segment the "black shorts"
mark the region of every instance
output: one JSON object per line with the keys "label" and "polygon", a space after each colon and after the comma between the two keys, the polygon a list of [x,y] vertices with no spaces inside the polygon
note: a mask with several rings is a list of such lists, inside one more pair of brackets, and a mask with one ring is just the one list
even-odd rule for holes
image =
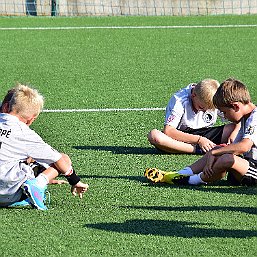
{"label": "black shorts", "polygon": [[249,168],[245,175],[244,175],[239,182],[234,176],[232,172],[228,172],[227,180],[228,180],[231,185],[236,186],[257,186],[257,163],[251,160],[247,159],[246,159],[249,163]]}
{"label": "black shorts", "polygon": [[242,178],[240,182],[241,185],[248,186],[256,186],[257,184],[257,163],[255,161],[247,159],[247,160],[249,163],[249,168],[245,175]]}
{"label": "black shorts", "polygon": [[207,138],[217,145],[218,145],[225,142],[221,142],[222,138],[222,136],[225,124],[221,126],[207,128],[193,129],[191,129],[183,130],[183,132],[190,134],[202,136]]}

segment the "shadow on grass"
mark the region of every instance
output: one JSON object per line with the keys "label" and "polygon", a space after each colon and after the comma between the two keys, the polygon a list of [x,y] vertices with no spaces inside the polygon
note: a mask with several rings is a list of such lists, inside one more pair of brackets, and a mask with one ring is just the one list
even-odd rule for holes
{"label": "shadow on grass", "polygon": [[90,179],[90,178],[97,179],[118,179],[131,180],[135,181],[142,182],[142,183],[147,182],[145,178],[146,177],[140,176],[126,176],[124,175],[120,176],[116,175],[118,176],[102,175],[80,175],[81,178]]}
{"label": "shadow on grass", "polygon": [[158,183],[154,184],[154,183],[148,181],[143,175],[141,176],[136,176],[118,175],[114,176],[108,175],[80,175],[81,178],[90,179],[117,179],[130,180],[140,182],[146,187],[157,187],[161,188],[166,187],[164,188],[171,187],[171,191],[173,187],[192,190],[198,191],[209,192],[228,193],[233,194],[252,195],[256,195],[257,193],[257,187],[234,186],[230,186],[228,182],[224,180],[219,181],[214,184],[207,186],[183,186],[171,185],[162,183]]}
{"label": "shadow on grass", "polygon": [[257,237],[257,231],[247,230],[234,230],[228,229],[206,228],[199,228],[202,226],[213,226],[213,224],[204,223],[190,222],[169,220],[156,220],[148,219],[144,220],[138,219],[132,219],[134,220],[129,220],[122,223],[107,223],[89,224],[85,224],[85,227],[90,228],[108,231],[118,232],[123,233],[127,233],[143,235],[173,236],[175,237],[194,238],[192,237],[201,238],[217,237],[222,238],[240,238]]}
{"label": "shadow on grass", "polygon": [[176,211],[183,212],[190,211],[188,212],[197,211],[223,211],[240,212],[250,214],[257,215],[257,207],[246,207],[222,206],[185,206],[181,207],[181,206],[176,207],[172,206],[120,206],[121,208],[130,209],[134,209],[151,210],[156,211],[154,210],[161,211]]}
{"label": "shadow on grass", "polygon": [[118,146],[73,146],[74,149],[81,150],[87,150],[106,151],[111,152],[114,154],[164,154],[164,153],[155,148],[151,147],[136,147]]}

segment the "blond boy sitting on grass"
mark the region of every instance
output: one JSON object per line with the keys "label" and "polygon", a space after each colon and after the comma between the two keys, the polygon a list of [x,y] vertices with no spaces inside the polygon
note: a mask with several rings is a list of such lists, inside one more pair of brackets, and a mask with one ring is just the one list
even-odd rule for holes
{"label": "blond boy sitting on grass", "polygon": [[[43,97],[37,90],[25,85],[18,84],[13,90],[13,94],[8,105],[8,109],[4,113],[0,113],[0,206],[5,207],[21,203],[27,203],[39,210],[46,210],[47,208],[44,202],[45,198],[45,193],[48,183],[55,178],[61,173],[65,176],[71,186],[71,193],[74,195],[78,194],[81,199],[83,195],[88,189],[88,185],[80,181],[80,179],[73,170],[71,161],[68,155],[60,153],[49,145],[34,131],[28,127],[36,120],[42,109],[44,101]],[[34,171],[26,162],[29,157],[41,164],[47,168],[35,178]]]}

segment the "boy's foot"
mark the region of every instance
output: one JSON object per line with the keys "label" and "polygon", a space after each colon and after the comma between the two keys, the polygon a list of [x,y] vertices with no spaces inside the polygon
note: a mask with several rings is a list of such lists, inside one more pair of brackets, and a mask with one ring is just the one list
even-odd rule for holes
{"label": "boy's foot", "polygon": [[22,186],[23,189],[25,194],[27,195],[30,201],[32,206],[37,209],[42,210],[47,210],[47,208],[44,203],[45,197],[45,192],[47,187],[45,187],[43,188],[38,186],[37,183],[36,179],[31,179],[26,181],[25,181]]}
{"label": "boy's foot", "polygon": [[31,205],[29,199],[28,198],[26,199],[21,201],[15,202],[7,206],[10,207],[12,207],[10,208],[15,207],[26,207]]}
{"label": "boy's foot", "polygon": [[174,178],[173,183],[177,185],[190,185],[189,182],[189,180],[190,176],[182,175],[179,177]]}
{"label": "boy's foot", "polygon": [[150,180],[155,183],[161,182],[161,183],[178,184],[175,182],[179,179],[183,178],[187,178],[188,180],[188,176],[182,175],[177,172],[167,172],[160,170],[156,168],[147,168],[145,171],[144,176],[148,178]]}

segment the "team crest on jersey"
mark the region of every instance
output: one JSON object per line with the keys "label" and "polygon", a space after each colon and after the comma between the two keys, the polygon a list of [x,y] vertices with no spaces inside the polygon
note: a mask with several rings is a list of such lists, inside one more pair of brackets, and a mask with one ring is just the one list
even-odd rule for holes
{"label": "team crest on jersey", "polygon": [[255,126],[249,126],[246,130],[245,134],[249,134],[250,135],[254,134]]}
{"label": "team crest on jersey", "polygon": [[213,114],[209,112],[205,112],[203,115],[203,118],[204,122],[209,123],[211,123],[214,119],[214,115]]}

